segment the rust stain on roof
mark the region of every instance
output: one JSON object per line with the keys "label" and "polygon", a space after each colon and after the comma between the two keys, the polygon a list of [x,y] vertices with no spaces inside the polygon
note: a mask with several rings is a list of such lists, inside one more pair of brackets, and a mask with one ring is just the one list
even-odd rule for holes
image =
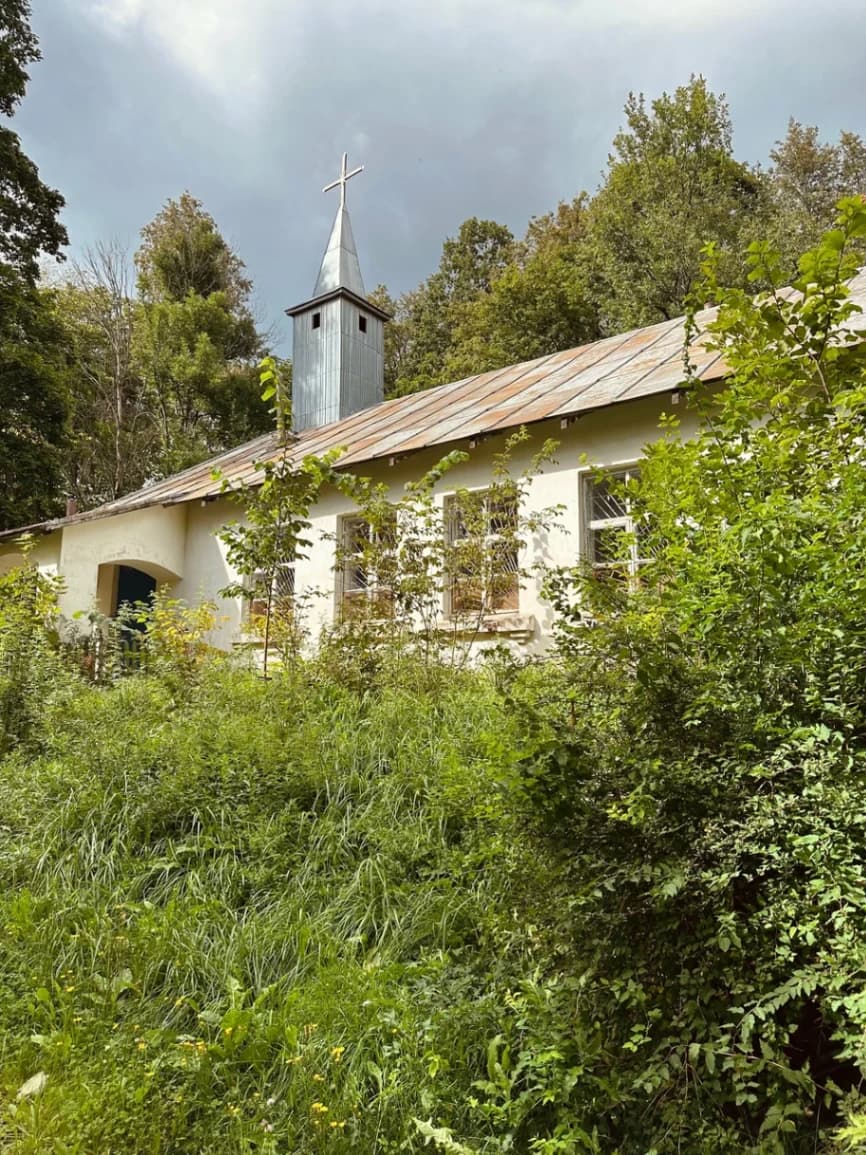
{"label": "rust stain on roof", "polygon": [[[339,447],[346,449],[339,465],[354,465],[465,440],[547,419],[574,416],[613,404],[672,391],[683,382],[684,318],[601,339],[593,343],[463,379],[427,391],[389,400],[330,425],[303,431],[289,448],[292,461]],[[216,470],[233,486],[256,480],[255,462],[276,459],[281,452],[274,434],[267,434],[157,483],[95,509],[27,528],[42,531],[154,506],[215,498],[222,490],[221,482],[213,479]],[[710,382],[722,379],[727,371],[721,355],[707,350],[699,337],[690,347],[690,358],[700,379]],[[866,307],[866,272],[863,268],[850,283],[852,301]],[[866,312],[848,322],[852,332],[866,331]],[[716,311],[706,310],[695,317],[700,330],[704,328]],[[20,529],[0,534],[0,540],[24,532]]]}

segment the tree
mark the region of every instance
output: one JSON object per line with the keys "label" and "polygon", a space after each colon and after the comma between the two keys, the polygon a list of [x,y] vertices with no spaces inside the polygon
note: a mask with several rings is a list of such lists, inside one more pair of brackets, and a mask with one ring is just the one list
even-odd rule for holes
{"label": "tree", "polygon": [[597,312],[593,296],[586,232],[587,197],[583,193],[569,204],[561,203],[556,211],[530,221],[525,240],[516,249],[514,260],[492,280],[487,290],[480,293],[463,307],[445,360],[447,376],[455,378],[548,354],[590,341],[599,336]]}
{"label": "tree", "polygon": [[446,239],[438,269],[423,284],[396,303],[395,320],[400,334],[399,375],[394,380],[389,391],[395,396],[442,383],[449,379],[446,361],[455,330],[466,307],[480,294],[488,291],[496,278],[507,266],[514,252],[514,238],[508,228],[493,221],[470,218],[462,223],[456,237]]}
{"label": "tree", "polygon": [[201,202],[185,190],[177,200],[170,199],[156,217],[141,230],[142,243],[135,256],[139,279],[139,292],[144,300],[183,300],[191,293],[205,298],[216,292],[225,294],[228,307],[243,319],[249,318],[248,299],[253,283],[244,274],[244,264],[221,235],[213,217],[204,210]]}
{"label": "tree", "polygon": [[772,165],[769,176],[773,207],[773,217],[769,235],[772,244],[780,251],[785,268],[795,276],[798,254],[818,242],[821,235],[833,222],[836,204],[841,197],[866,194],[866,144],[858,134],[842,131],[836,144],[821,143],[816,126],[805,126],[791,118],[785,138],[778,142],[770,154]]}
{"label": "tree", "polygon": [[64,332],[69,363],[71,423],[65,470],[67,490],[82,510],[109,501],[141,486],[149,476],[156,444],[152,416],[144,404],[142,383],[133,360],[133,343],[136,309],[129,280],[129,255],[115,243],[96,245],[73,270],[72,278],[52,292],[56,312]]}
{"label": "tree", "polygon": [[480,292],[487,291],[496,277],[507,264],[514,250],[514,239],[510,229],[496,222],[472,217],[462,223],[456,238],[447,238],[444,244],[435,283],[449,303],[462,303],[471,300]]}
{"label": "tree", "polygon": [[386,388],[389,395],[397,395],[591,341],[599,336],[681,315],[699,269],[703,244],[716,242],[724,284],[743,284],[746,274],[740,251],[771,211],[766,179],[733,157],[730,116],[724,98],[711,93],[702,77],[693,77],[689,84],[648,104],[643,96],[630,95],[625,107],[627,126],[616,135],[604,182],[594,198],[582,193],[552,212],[530,222],[525,239],[518,243],[504,226],[473,218],[463,223],[457,236],[445,242],[439,268],[415,290],[389,302],[394,316],[386,356]]}
{"label": "tree", "polygon": [[9,528],[30,524],[62,511],[61,502],[62,465],[68,414],[68,395],[62,352],[62,332],[39,290],[25,282],[10,266],[0,261],[0,527]]}
{"label": "tree", "polygon": [[404,376],[403,368],[406,364],[410,352],[412,331],[409,319],[410,306],[409,301],[411,294],[403,294],[399,299],[395,299],[384,284],[378,284],[368,295],[368,299],[389,315],[389,320],[384,327],[384,392],[386,398],[400,394],[398,384]]}
{"label": "tree", "polygon": [[[217,533],[226,547],[228,560],[241,579],[220,591],[222,596],[243,598],[248,602],[250,633],[260,632],[263,677],[268,677],[272,649],[283,660],[296,655],[303,639],[302,620],[303,599],[294,588],[294,565],[310,546],[310,512],[325,482],[333,479],[332,467],[342,451],[333,449],[320,458],[308,457],[295,469],[291,460],[289,384],[275,359],[267,357],[260,364],[260,382],[264,389],[261,399],[274,401],[269,413],[275,420],[279,450],[276,458],[255,462],[256,481],[233,486],[227,478],[221,477],[223,494],[243,508],[244,522],[230,522]],[[287,572],[291,574],[291,589],[285,589],[281,579]]]}
{"label": "tree", "polygon": [[631,94],[625,106],[627,125],[614,139],[606,177],[591,206],[589,225],[591,258],[598,281],[597,291],[603,329],[615,332],[681,315],[690,289],[699,272],[702,248],[707,241],[715,242],[722,266],[720,274],[725,284],[744,284],[745,272],[740,255],[745,228],[754,236],[754,221],[764,208],[763,186],[756,173],[733,158],[730,115],[724,97],[713,94],[702,77],[693,77],[689,84],[654,100],[648,108],[644,96]]}
{"label": "tree", "polygon": [[[7,127],[0,125],[0,260],[11,266],[31,285],[37,280],[39,256],[44,253],[56,256],[68,241],[65,229],[57,218],[64,203],[62,196],[42,182],[35,164],[22,152],[18,136]],[[37,40],[29,25],[30,7],[26,0],[0,0],[0,115],[11,118],[24,96],[28,79],[27,67],[41,59]]]}
{"label": "tree", "polygon": [[[17,134],[0,123],[0,488],[0,525],[7,527],[38,519],[57,511],[59,504],[61,449],[65,431],[66,401],[58,328],[36,287],[40,254],[58,256],[68,237],[58,217],[64,201],[58,192],[44,185],[34,164],[23,152]],[[0,0],[0,116],[11,118],[25,93],[29,66],[40,59],[38,44],[29,24],[29,6],[25,0]]]}
{"label": "tree", "polygon": [[133,353],[148,408],[153,412],[158,444],[155,468],[159,474],[170,473],[267,430],[267,418],[259,404],[256,365],[263,351],[263,338],[257,331],[248,300],[251,284],[244,274],[242,261],[231,249],[200,202],[185,192],[177,201],[169,201],[153,221],[142,230],[142,244],[135,255],[140,302],[136,316]]}

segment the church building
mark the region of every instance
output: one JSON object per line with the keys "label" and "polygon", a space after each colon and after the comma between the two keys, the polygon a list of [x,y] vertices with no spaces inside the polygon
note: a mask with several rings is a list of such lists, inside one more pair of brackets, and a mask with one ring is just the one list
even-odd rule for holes
{"label": "church building", "polygon": [[[469,458],[437,482],[436,499],[443,505],[443,533],[449,532],[444,507],[456,487],[482,492],[491,482],[493,459],[514,431],[524,426],[531,436],[517,451],[512,465],[520,472],[548,438],[560,443],[554,459],[532,478],[525,499],[532,509],[562,508],[558,524],[525,543],[519,568],[530,577],[490,601],[474,635],[480,643],[503,642],[521,653],[541,652],[550,639],[551,611],[531,570],[535,561],[564,566],[596,561],[600,536],[608,527],[628,528],[628,508],[605,498],[596,483],[597,469],[624,474],[638,466],[644,445],[658,438],[659,417],[677,403],[682,379],[683,319],[665,322],[393,400],[383,400],[385,313],[367,299],[346,202],[346,182],[361,169],[348,172],[344,155],[340,178],[324,190],[339,187],[339,205],[311,298],[287,311],[293,322],[293,462],[343,446],[338,467],[384,484],[396,499],[450,450],[466,450]],[[62,577],[61,612],[66,616],[95,609],[111,617],[122,602],[144,599],[159,583],[190,604],[206,599],[218,603],[219,621],[211,641],[225,649],[250,642],[248,599],[220,597],[219,591],[237,581],[216,531],[240,515],[212,475],[216,469],[232,484],[257,478],[255,463],[275,458],[280,451],[276,434],[270,434],[95,509],[26,527],[33,540],[31,557],[41,569]],[[307,626],[314,638],[321,627],[339,621],[348,600],[366,593],[351,567],[336,564],[336,545],[352,533],[358,511],[337,489],[327,489],[313,510],[308,556],[286,561],[285,581],[297,593],[306,590]],[[697,342],[691,357],[707,384],[724,380],[724,361]],[[0,534],[0,572],[21,561],[20,529]],[[851,285],[855,301],[866,304],[866,272]],[[442,623],[449,618],[449,594],[442,589]],[[683,411],[685,432],[692,414]]]}

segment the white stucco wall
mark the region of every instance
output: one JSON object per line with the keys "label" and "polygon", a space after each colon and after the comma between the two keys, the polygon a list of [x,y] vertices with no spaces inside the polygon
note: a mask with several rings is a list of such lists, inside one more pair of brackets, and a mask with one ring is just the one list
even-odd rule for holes
{"label": "white stucco wall", "polygon": [[59,566],[65,587],[60,600],[61,611],[67,618],[80,611],[87,612],[97,605],[99,566],[111,563],[129,565],[143,570],[161,581],[170,583],[183,576],[185,556],[187,511],[184,505],[168,507],[159,506],[90,521],[76,523],[63,527]]}
{"label": "white stucco wall", "polygon": [[[218,604],[218,622],[212,641],[227,649],[242,633],[243,602],[219,597],[218,591],[237,578],[227,565],[225,548],[215,535],[220,526],[239,517],[239,507],[221,499],[148,509],[71,525],[37,540],[34,555],[41,568],[59,570],[66,584],[60,607],[64,614],[90,609],[97,603],[99,566],[110,562],[133,565],[172,585],[173,594],[194,603],[206,598]],[[646,444],[659,438],[659,415],[670,408],[670,396],[639,400],[586,414],[562,429],[558,420],[532,426],[530,439],[513,455],[512,470],[519,474],[548,437],[559,442],[555,463],[547,464],[531,483],[528,503],[532,511],[562,505],[561,525],[533,542],[520,562],[525,569],[540,559],[551,565],[574,565],[584,537],[581,521],[581,476],[594,467],[614,468],[639,461]],[[309,606],[306,623],[313,638],[332,621],[336,606],[333,540],[340,516],[353,513],[351,502],[333,489],[323,494],[313,514],[309,556],[296,564],[296,592],[318,591]],[[485,439],[473,449],[462,443],[423,451],[390,465],[385,460],[352,467],[353,472],[387,484],[394,499],[401,497],[406,482],[419,477],[452,448],[468,449],[471,458],[446,475],[436,487],[440,501],[457,487],[482,488],[489,483],[491,458],[502,450],[507,434]],[[519,616],[535,620],[535,634],[521,649],[542,649],[551,624],[550,608],[541,599],[538,581],[532,577],[520,592]],[[0,568],[16,555],[15,546],[7,542],[0,550]],[[680,413],[685,434],[695,429],[694,415],[685,409]]]}
{"label": "white stucco wall", "polygon": [[[30,553],[30,559],[44,574],[55,575],[59,570],[61,546],[61,531],[33,538]],[[16,542],[0,543],[0,574],[21,564],[25,558],[20,547]]]}
{"label": "white stucco wall", "polygon": [[187,507],[187,526],[183,578],[174,588],[175,594],[192,604],[207,600],[215,602],[218,608],[217,623],[211,638],[212,643],[227,650],[238,637],[241,630],[243,604],[240,599],[226,599],[219,596],[219,590],[237,580],[237,575],[228,565],[225,546],[216,536],[217,531],[229,522],[241,520],[241,511],[238,506],[220,497],[214,501],[190,503]]}
{"label": "white stucco wall", "polygon": [[[581,478],[595,467],[611,468],[636,463],[643,454],[644,445],[659,438],[659,417],[670,409],[670,397],[650,398],[586,414],[563,429],[558,420],[537,424],[530,429],[531,438],[515,451],[511,467],[513,475],[522,472],[548,438],[560,443],[553,461],[531,480],[527,507],[534,512],[560,505],[559,525],[538,536],[526,549],[520,565],[527,570],[538,560],[551,566],[574,565],[579,560],[584,534],[581,505]],[[340,494],[330,490],[319,502],[313,520],[309,556],[296,563],[296,592],[325,591],[311,602],[306,623],[313,637],[333,619],[336,603],[336,576],[333,569],[334,547],[332,538],[337,533],[339,516],[352,512],[351,504]],[[381,460],[351,470],[389,486],[393,500],[402,496],[406,482],[418,478],[452,448],[467,449],[467,444],[442,446],[413,455],[392,466]],[[506,434],[482,440],[474,449],[468,449],[471,459],[450,471],[435,488],[441,501],[457,488],[483,488],[490,482],[492,457],[503,450]],[[540,579],[530,575],[520,592],[519,617],[535,619],[535,634],[529,642],[521,641],[516,648],[531,652],[545,648],[551,625],[551,608],[541,599]],[[683,433],[690,433],[696,426],[691,413],[681,413]]]}

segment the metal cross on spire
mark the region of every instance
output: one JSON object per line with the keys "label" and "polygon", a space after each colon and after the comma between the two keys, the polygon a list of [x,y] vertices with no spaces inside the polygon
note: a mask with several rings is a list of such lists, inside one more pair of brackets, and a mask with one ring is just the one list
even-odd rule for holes
{"label": "metal cross on spire", "polygon": [[326,185],[322,191],[326,192],[338,186],[340,187],[340,208],[345,208],[346,186],[348,180],[362,172],[365,166],[362,165],[347,173],[347,165],[348,153],[343,153],[342,157],[341,172],[340,176],[334,181]]}

